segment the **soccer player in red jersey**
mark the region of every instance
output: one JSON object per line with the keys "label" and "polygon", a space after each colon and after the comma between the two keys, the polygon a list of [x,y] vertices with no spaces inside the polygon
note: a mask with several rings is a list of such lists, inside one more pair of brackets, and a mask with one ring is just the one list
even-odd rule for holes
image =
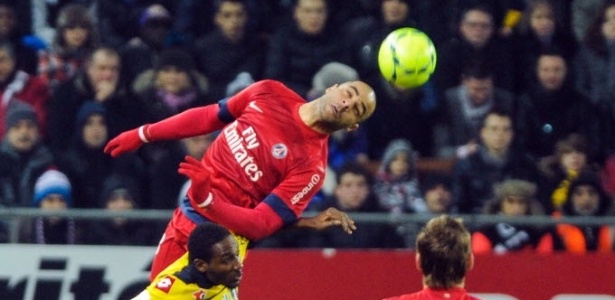
{"label": "soccer player in red jersey", "polygon": [[464,288],[466,272],[473,267],[474,259],[471,249],[471,236],[460,220],[445,215],[431,219],[421,231],[416,239],[416,265],[423,275],[423,290],[418,292],[385,299],[386,300],[478,300],[478,298],[469,295]]}
{"label": "soccer player in red jersey", "polygon": [[278,81],[264,80],[255,83],[233,96],[222,100],[215,104],[192,109],[153,124],[147,124],[120,134],[106,145],[104,151],[114,157],[136,150],[144,143],[178,139],[221,131],[200,162],[190,157],[180,164],[179,172],[189,177],[192,185],[185,200],[175,212],[162,238],[153,263],[150,279],[186,252],[186,240],[190,232],[198,223],[210,221],[228,228],[233,234],[252,240],[258,240],[268,236],[285,226],[290,226],[322,229],[332,226],[340,226],[349,234],[356,229],[354,222],[344,213],[332,208],[310,218],[300,217],[310,200],[323,184],[327,159],[329,135],[338,130],[354,130],[374,112],[376,105],[375,93],[372,88],[361,80],[330,86],[322,97],[308,102]]}

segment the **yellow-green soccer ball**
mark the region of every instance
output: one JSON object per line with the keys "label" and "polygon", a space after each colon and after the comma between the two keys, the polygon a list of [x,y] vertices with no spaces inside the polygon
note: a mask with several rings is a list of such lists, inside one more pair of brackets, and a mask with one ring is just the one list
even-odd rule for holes
{"label": "yellow-green soccer ball", "polygon": [[418,87],[426,83],[435,70],[437,57],[435,46],[429,37],[423,32],[417,29],[408,27],[404,27],[393,31],[385,38],[380,47],[378,55],[378,63],[381,74],[385,79],[393,85],[401,89],[410,89]]}

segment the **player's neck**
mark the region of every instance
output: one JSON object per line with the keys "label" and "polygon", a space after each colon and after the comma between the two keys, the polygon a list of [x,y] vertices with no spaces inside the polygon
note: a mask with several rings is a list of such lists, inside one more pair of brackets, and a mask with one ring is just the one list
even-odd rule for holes
{"label": "player's neck", "polygon": [[[451,287],[451,289],[454,288],[461,288],[461,289],[465,288],[465,278],[464,278],[457,284]],[[432,287],[426,284],[425,279],[424,277],[423,280],[423,286],[427,288],[437,289],[441,289],[442,288]]]}
{"label": "player's neck", "polygon": [[303,121],[305,125],[318,132],[324,134],[330,135],[333,131],[323,124],[320,119],[316,112],[317,112],[316,105],[318,104],[314,101],[300,105],[299,110],[299,118]]}

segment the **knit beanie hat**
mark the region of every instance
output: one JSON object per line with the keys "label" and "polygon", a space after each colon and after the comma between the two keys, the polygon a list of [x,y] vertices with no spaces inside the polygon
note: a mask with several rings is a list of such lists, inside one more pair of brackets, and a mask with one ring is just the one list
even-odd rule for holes
{"label": "knit beanie hat", "polygon": [[168,10],[163,6],[159,4],[153,4],[149,6],[144,10],[143,10],[139,18],[139,25],[144,26],[152,22],[160,22],[171,25],[172,18]]}
{"label": "knit beanie hat", "polygon": [[87,121],[89,117],[95,114],[99,114],[106,117],[106,108],[101,104],[97,102],[92,101],[88,101],[83,104],[80,108],[77,114],[76,121],[76,128],[81,128]]}
{"label": "knit beanie hat", "polygon": [[118,197],[123,197],[133,203],[133,207],[136,208],[140,207],[140,195],[137,183],[133,178],[127,176],[116,174],[112,174],[104,179],[100,194],[99,205],[101,208],[105,208],[108,202]]}
{"label": "knit beanie hat", "polygon": [[9,105],[6,117],[6,125],[5,123],[7,129],[12,127],[16,125],[19,121],[24,120],[29,120],[33,122],[38,125],[38,119],[35,111],[33,107],[27,103],[20,101],[14,101]]}
{"label": "knit beanie hat", "polygon": [[340,84],[349,81],[354,81],[359,79],[358,72],[353,68],[345,64],[337,62],[330,62],[322,67],[314,76],[312,82],[312,88],[322,93],[329,87],[335,84]]}
{"label": "knit beanie hat", "polygon": [[575,190],[577,188],[580,186],[589,186],[593,187],[598,194],[600,199],[599,202],[599,208],[595,215],[604,215],[611,209],[612,203],[602,187],[599,175],[591,171],[582,171],[570,184],[568,191],[567,198],[562,208],[565,215],[577,215],[573,208],[572,197]]}
{"label": "knit beanie hat", "polygon": [[168,66],[172,66],[177,68],[180,70],[188,72],[192,71],[194,68],[194,61],[190,55],[184,51],[179,49],[167,49],[162,51],[158,60],[157,69],[159,70],[164,67]]}
{"label": "knit beanie hat", "polygon": [[381,160],[381,163],[379,171],[384,172],[389,172],[389,165],[398,153],[403,152],[407,153],[408,155],[410,171],[414,168],[414,152],[411,144],[408,140],[404,139],[395,139],[388,143]]}
{"label": "knit beanie hat", "polygon": [[57,194],[61,195],[69,207],[72,203],[71,192],[71,185],[69,180],[66,175],[59,171],[51,169],[43,173],[37,180],[34,187],[34,204],[37,208],[39,206],[41,201],[51,194]]}
{"label": "knit beanie hat", "polygon": [[254,80],[249,72],[241,72],[236,76],[234,80],[227,84],[226,89],[226,96],[229,97],[234,95],[240,91],[244,89],[253,83],[254,83]]}

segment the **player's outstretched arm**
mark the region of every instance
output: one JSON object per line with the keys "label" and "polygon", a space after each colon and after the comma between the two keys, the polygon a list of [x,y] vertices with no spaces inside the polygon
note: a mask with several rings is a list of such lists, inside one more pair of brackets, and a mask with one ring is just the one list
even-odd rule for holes
{"label": "player's outstretched arm", "polygon": [[354,221],[345,213],[335,208],[331,207],[319,213],[315,216],[306,218],[300,218],[294,225],[295,227],[300,228],[308,228],[318,230],[323,230],[332,226],[340,226],[347,234],[351,234],[357,229]]}
{"label": "player's outstretched arm", "polygon": [[200,135],[207,134],[222,128],[225,124],[218,116],[219,108],[218,104],[213,104],[202,107],[193,108],[153,124],[149,124],[124,132],[108,142],[103,152],[116,157],[125,153],[135,151],[146,142],[175,140]]}
{"label": "player's outstretched arm", "polygon": [[135,151],[142,145],[146,142],[140,136],[139,132],[143,132],[145,125],[135,129],[130,130],[122,133],[108,142],[104,149],[104,153],[112,155],[110,156],[116,157],[124,153],[131,152]]}
{"label": "player's outstretched arm", "polygon": [[188,192],[188,198],[192,207],[209,219],[225,227],[234,232],[251,240],[259,240],[271,234],[279,229],[283,226],[283,221],[269,205],[262,203],[253,208],[245,208],[221,201],[217,201],[210,190],[210,174],[201,162],[189,156],[188,155],[182,163],[181,161],[178,171],[179,173],[188,177],[191,181],[191,186]]}

